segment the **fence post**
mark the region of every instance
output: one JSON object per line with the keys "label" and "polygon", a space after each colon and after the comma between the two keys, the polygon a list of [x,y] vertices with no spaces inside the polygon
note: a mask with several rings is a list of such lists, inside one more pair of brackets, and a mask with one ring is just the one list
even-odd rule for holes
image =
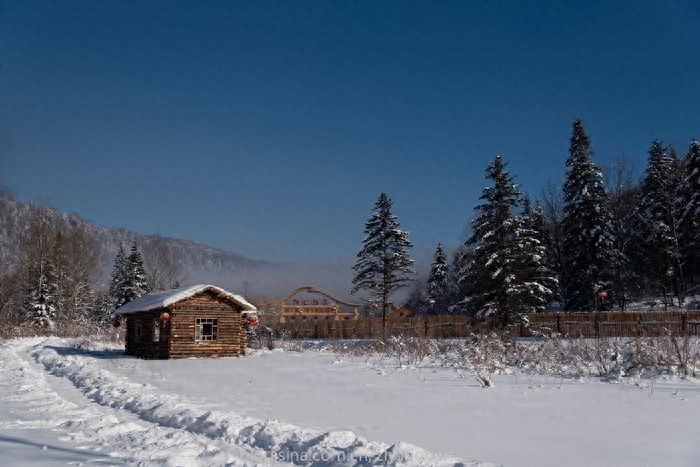
{"label": "fence post", "polygon": [[600,337],[599,332],[599,315],[596,311],[596,313],[594,317],[594,333],[596,338]]}
{"label": "fence post", "polygon": [[682,313],[681,316],[681,331],[683,335],[686,335],[687,314],[688,313]]}
{"label": "fence post", "polygon": [[557,333],[560,334],[561,334],[561,316],[562,315],[558,314],[556,316],[556,323]]}

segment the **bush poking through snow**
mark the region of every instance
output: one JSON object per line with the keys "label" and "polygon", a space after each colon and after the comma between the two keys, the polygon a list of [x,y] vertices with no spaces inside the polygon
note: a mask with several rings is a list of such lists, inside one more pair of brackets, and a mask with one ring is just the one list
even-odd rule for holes
{"label": "bush poking through snow", "polygon": [[669,335],[660,337],[604,338],[591,339],[581,338],[566,339],[557,336],[532,339],[518,339],[492,332],[484,335],[474,335],[466,339],[440,340],[406,336],[391,337],[386,344],[380,340],[345,340],[326,342],[323,349],[334,354],[362,358],[382,366],[393,361],[400,367],[419,367],[428,363],[444,367],[454,368],[458,375],[464,379],[474,378],[483,387],[493,387],[493,375],[502,372],[512,371],[561,377],[575,377],[598,376],[610,381],[617,381],[627,378],[655,378],[661,375],[696,377],[700,368],[700,337]]}

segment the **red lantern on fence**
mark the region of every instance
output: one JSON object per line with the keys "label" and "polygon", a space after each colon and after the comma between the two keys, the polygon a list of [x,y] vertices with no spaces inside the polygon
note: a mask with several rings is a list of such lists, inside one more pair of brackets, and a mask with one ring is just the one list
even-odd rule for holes
{"label": "red lantern on fence", "polygon": [[111,323],[114,328],[118,328],[121,324],[119,320],[116,320]]}
{"label": "red lantern on fence", "polygon": [[168,322],[170,320],[170,316],[169,313],[165,312],[162,312],[160,316],[160,320],[164,323]]}
{"label": "red lantern on fence", "polygon": [[252,316],[248,318],[248,323],[249,321],[250,326],[257,326],[258,322],[258,317],[256,316]]}

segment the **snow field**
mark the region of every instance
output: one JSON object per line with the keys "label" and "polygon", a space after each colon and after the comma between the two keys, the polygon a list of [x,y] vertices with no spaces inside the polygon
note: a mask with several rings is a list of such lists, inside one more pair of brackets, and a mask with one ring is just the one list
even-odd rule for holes
{"label": "snow field", "polygon": [[[202,409],[184,397],[157,389],[150,384],[131,381],[125,376],[120,376],[99,364],[111,361],[111,356],[122,352],[80,353],[58,338],[45,341],[23,342],[25,349],[53,377],[72,383],[72,392],[81,392],[87,408],[76,411],[55,392],[53,397],[62,403],[46,412],[50,419],[55,417],[55,427],[66,431],[66,436],[73,441],[103,446],[111,458],[148,465],[285,465],[292,463],[303,465],[468,465],[453,457],[433,454],[406,443],[389,444],[368,441],[348,431],[322,431],[295,426],[275,420],[262,420],[241,416],[236,413]],[[1,349],[23,368],[32,368],[8,344]],[[51,393],[50,385],[44,382],[35,391]],[[26,397],[20,394],[15,402],[22,404]],[[34,376],[43,374],[38,370],[33,369]],[[229,365],[237,360],[226,359]]]}
{"label": "snow field", "polygon": [[394,466],[492,465],[459,459],[477,459],[507,466],[700,466],[700,387],[696,380],[657,375],[654,379],[626,378],[612,383],[592,376],[573,377],[529,374],[510,370],[492,376],[494,387],[482,388],[472,371],[450,369],[431,357],[410,364],[392,357],[329,352],[329,345],[299,342],[285,350],[253,351],[245,358],[152,361],[127,358],[120,347],[98,344],[84,345],[71,340],[32,338],[0,342],[0,449],[11,461],[8,465],[64,465],[67,461],[89,465],[311,465],[387,465]]}

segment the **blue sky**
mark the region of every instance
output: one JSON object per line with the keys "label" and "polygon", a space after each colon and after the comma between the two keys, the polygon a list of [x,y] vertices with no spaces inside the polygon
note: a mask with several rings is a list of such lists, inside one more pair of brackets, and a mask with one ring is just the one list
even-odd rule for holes
{"label": "blue sky", "polygon": [[0,1],[0,186],[21,201],[45,202],[65,212],[73,211],[97,224],[194,240],[251,257],[271,261],[323,262],[352,259],[361,248],[364,224],[380,192],[389,194],[402,227],[411,232],[415,256],[429,256],[439,241],[451,249],[459,245],[484,184],[484,168],[501,153],[524,190],[536,198],[544,182],[562,180],[573,119],[581,117],[599,164],[624,153],[642,173],[647,151],[654,137],[675,145],[683,155],[691,138],[700,138],[700,4],[694,1],[577,2],[467,1]]}

